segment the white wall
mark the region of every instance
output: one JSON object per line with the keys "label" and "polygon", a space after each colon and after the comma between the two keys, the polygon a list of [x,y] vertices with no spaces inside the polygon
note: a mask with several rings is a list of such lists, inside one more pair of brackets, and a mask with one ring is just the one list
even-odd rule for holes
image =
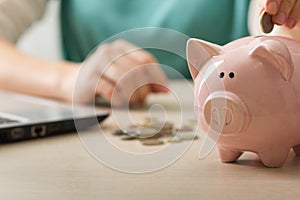
{"label": "white wall", "polygon": [[21,51],[47,59],[54,59],[56,60],[61,59],[60,35],[59,18],[59,12],[60,0],[52,0],[48,2],[46,11],[44,17],[39,21],[33,24],[30,29],[26,32],[18,42],[17,46]]}

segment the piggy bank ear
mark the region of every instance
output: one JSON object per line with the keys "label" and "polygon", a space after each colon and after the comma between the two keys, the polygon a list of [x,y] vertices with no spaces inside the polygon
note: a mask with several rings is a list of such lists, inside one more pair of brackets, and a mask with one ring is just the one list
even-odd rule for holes
{"label": "piggy bank ear", "polygon": [[250,50],[250,55],[258,58],[262,60],[262,62],[266,62],[270,64],[278,70],[286,81],[289,81],[291,78],[293,73],[294,67],[289,50],[285,44],[279,41],[273,40],[265,40],[251,51]]}
{"label": "piggy bank ear", "polygon": [[215,56],[221,54],[222,47],[218,45],[210,43],[205,41],[192,38],[188,40],[187,45],[186,52],[187,50],[187,58],[190,72],[193,79],[195,79],[201,69],[208,60],[213,56]]}

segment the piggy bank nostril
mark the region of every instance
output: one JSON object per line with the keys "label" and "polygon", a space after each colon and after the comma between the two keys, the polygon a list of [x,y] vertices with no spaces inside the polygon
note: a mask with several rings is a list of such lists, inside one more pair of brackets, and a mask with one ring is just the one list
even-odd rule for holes
{"label": "piggy bank nostril", "polygon": [[229,75],[229,76],[231,79],[234,78],[235,75],[234,72],[230,72]]}
{"label": "piggy bank nostril", "polygon": [[226,73],[222,72],[219,74],[219,78],[223,78],[225,74]]}
{"label": "piggy bank nostril", "polygon": [[233,115],[232,111],[228,108],[224,108],[223,113],[224,111],[224,116],[225,122],[224,122],[226,126],[230,125],[233,121]]}

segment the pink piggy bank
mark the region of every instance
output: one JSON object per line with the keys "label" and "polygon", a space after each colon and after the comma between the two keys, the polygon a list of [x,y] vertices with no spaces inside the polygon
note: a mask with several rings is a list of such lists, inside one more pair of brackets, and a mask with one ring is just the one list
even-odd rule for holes
{"label": "pink piggy bank", "polygon": [[220,157],[223,162],[234,162],[246,151],[257,153],[264,165],[270,167],[279,167],[283,165],[291,149],[300,156],[300,43],[283,37],[269,36],[257,36],[255,37],[246,37],[232,42],[224,46],[220,46],[197,39],[190,39],[187,44],[187,55],[190,72],[194,80],[195,109],[197,113],[200,126],[216,141]]}

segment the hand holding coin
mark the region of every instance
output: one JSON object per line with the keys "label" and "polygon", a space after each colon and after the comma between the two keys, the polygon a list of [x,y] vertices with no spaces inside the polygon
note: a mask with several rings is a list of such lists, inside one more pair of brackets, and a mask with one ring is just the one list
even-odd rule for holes
{"label": "hand holding coin", "polygon": [[272,18],[272,22],[280,26],[283,25],[291,29],[295,27],[298,23],[300,19],[300,0],[265,0],[265,4],[264,9]]}

